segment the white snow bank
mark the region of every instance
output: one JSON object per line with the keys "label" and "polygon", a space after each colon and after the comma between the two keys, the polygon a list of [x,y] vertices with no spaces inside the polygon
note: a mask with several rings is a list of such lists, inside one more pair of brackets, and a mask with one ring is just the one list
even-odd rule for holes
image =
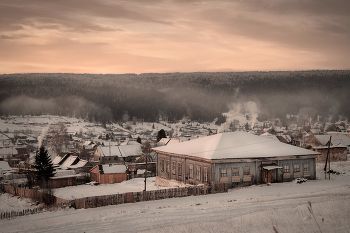
{"label": "white snow bank", "polygon": [[37,207],[30,199],[18,197],[19,196],[14,196],[10,194],[6,193],[2,194],[0,194],[0,212],[20,211],[27,209],[33,209]]}
{"label": "white snow bank", "polygon": [[[119,183],[111,184],[104,184],[96,186],[86,185],[72,186],[56,189],[55,190],[55,196],[65,199],[72,199],[85,197],[106,195],[122,193],[133,192],[140,192],[144,190],[144,178],[135,178],[130,180]],[[155,177],[148,177],[147,180],[147,191],[151,190],[166,189],[156,186],[155,185]]]}

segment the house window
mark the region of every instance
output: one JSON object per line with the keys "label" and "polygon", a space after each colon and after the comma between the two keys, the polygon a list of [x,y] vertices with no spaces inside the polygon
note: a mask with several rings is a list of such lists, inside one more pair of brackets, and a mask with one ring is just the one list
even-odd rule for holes
{"label": "house window", "polygon": [[164,172],[164,160],[161,160],[160,165],[161,171]]}
{"label": "house window", "polygon": [[304,165],[303,163],[303,168],[304,172],[306,172],[310,171],[309,164],[310,163],[305,163]]}
{"label": "house window", "polygon": [[201,167],[198,167],[197,165],[196,170],[196,178],[197,180],[201,180]]}
{"label": "house window", "polygon": [[227,177],[227,169],[226,168],[222,168],[221,170],[220,168],[220,177]]}
{"label": "house window", "polygon": [[243,170],[243,175],[250,175],[250,167],[244,167]]}
{"label": "house window", "polygon": [[300,164],[294,164],[293,166],[294,172],[300,172]]}
{"label": "house window", "polygon": [[289,165],[283,165],[283,172],[285,173],[289,173],[290,171],[290,169]]}
{"label": "house window", "polygon": [[204,174],[203,180],[204,182],[208,182],[208,168],[206,167],[203,168],[203,174],[204,172],[203,176]]}
{"label": "house window", "polygon": [[173,161],[172,164],[172,174],[175,175],[176,173],[176,162]]}
{"label": "house window", "polygon": [[193,164],[189,164],[189,178],[192,179],[193,179]]}
{"label": "house window", "polygon": [[232,176],[239,176],[239,168],[232,168]]}
{"label": "house window", "polygon": [[166,173],[169,173],[170,169],[170,162],[168,161],[166,161]]}
{"label": "house window", "polygon": [[178,176],[182,176],[182,163],[178,163]]}

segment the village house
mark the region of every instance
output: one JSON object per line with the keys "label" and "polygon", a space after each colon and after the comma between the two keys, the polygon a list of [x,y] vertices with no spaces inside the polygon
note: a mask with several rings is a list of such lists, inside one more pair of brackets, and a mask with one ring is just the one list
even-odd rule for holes
{"label": "village house", "polygon": [[77,184],[77,178],[79,175],[80,174],[76,174],[75,171],[71,170],[59,170],[57,171],[56,171],[54,176],[52,177],[50,177],[49,183],[52,188],[60,188],[68,186],[76,186]]}
{"label": "village house", "polygon": [[99,183],[100,184],[109,184],[120,183],[127,180],[127,174],[126,170],[127,170],[126,166],[122,164],[99,164],[92,168],[90,172],[90,177],[91,181],[94,181]]}
{"label": "village house", "polygon": [[321,154],[317,156],[316,162],[326,162],[328,150],[329,152],[329,159],[331,162],[340,161],[347,161],[347,147],[343,145],[339,144],[341,145],[333,146],[329,146],[331,147],[325,146],[313,146],[312,149],[314,151],[321,153]]}
{"label": "village house", "polygon": [[12,147],[7,147],[9,148],[0,148],[0,158],[5,159],[9,158],[10,157],[15,157],[17,154],[17,150]]}
{"label": "village house", "polygon": [[9,166],[8,162],[2,161],[0,161],[0,179],[2,179],[3,175],[7,173],[13,173],[15,172],[14,169],[13,169]]}
{"label": "village house", "polygon": [[74,170],[76,174],[83,173],[88,173],[93,166],[89,161],[81,159],[77,156],[68,153],[63,156],[64,157],[59,156],[55,157],[55,158],[53,161],[54,168],[63,170]]}
{"label": "village house", "polygon": [[135,144],[137,145],[132,145],[110,146],[104,146],[106,147],[98,146],[94,151],[94,161],[98,162],[101,164],[115,163],[126,162],[133,162],[139,157],[142,155],[141,144]]}
{"label": "village house", "polygon": [[158,154],[157,163],[157,176],[163,178],[170,180],[174,180],[193,185],[204,184],[210,184],[218,182],[228,183],[229,187],[254,184],[286,181],[301,177],[301,178],[316,179],[316,166],[315,159],[320,153],[297,147],[264,137],[254,135],[244,132],[237,132],[223,133],[201,138],[191,141],[151,149]]}
{"label": "village house", "polygon": [[323,146],[327,146],[328,141],[331,140],[331,146],[338,146],[340,145],[345,146],[347,147],[347,151],[350,152],[350,138],[343,134],[339,134],[341,135],[313,135],[310,139],[305,142],[306,146],[316,147]]}

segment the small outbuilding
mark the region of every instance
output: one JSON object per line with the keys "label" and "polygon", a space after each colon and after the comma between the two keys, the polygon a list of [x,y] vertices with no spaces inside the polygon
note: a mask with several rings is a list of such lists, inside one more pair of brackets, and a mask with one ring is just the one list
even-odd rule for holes
{"label": "small outbuilding", "polygon": [[91,181],[95,181],[99,183],[100,184],[107,184],[120,183],[127,180],[127,169],[125,165],[121,164],[99,164],[92,168],[90,172],[90,177]]}
{"label": "small outbuilding", "polygon": [[76,179],[77,181],[77,176],[79,176],[79,174],[76,174],[74,170],[58,170],[53,177],[50,178],[49,182],[52,188],[60,188],[68,186],[76,186],[77,184]]}
{"label": "small outbuilding", "polygon": [[329,154],[329,160],[332,162],[343,161],[347,161],[347,146],[341,145],[342,144],[335,146],[330,146],[328,149],[328,146],[313,146],[312,149],[314,151],[321,153],[321,154],[317,156],[316,162],[326,162],[328,152]]}

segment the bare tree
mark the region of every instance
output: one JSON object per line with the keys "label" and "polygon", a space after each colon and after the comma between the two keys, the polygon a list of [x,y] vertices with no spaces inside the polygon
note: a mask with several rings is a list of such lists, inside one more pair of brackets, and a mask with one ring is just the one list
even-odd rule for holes
{"label": "bare tree", "polygon": [[50,133],[52,137],[50,143],[51,148],[53,148],[55,152],[56,152],[58,156],[62,151],[66,150],[69,144],[69,137],[68,135],[66,126],[62,123],[58,124],[60,125],[51,125],[49,129],[49,133]]}

